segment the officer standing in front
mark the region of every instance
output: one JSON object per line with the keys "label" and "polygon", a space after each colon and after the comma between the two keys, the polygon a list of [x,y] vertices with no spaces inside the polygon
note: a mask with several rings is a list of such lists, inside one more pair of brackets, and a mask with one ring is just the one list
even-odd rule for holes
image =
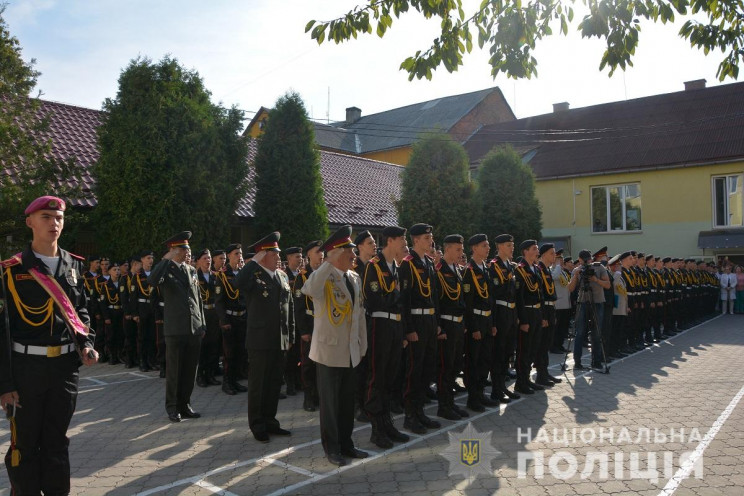
{"label": "officer standing in front", "polygon": [[255,439],[260,442],[268,443],[270,434],[283,436],[290,435],[290,431],[281,428],[276,416],[284,367],[285,353],[289,348],[294,339],[294,308],[291,291],[286,274],[277,268],[279,260],[279,232],[275,232],[259,240],[252,248],[256,255],[240,271],[235,279],[235,284],[245,299],[247,311],[247,328],[245,345],[250,363],[250,372],[248,376],[248,409],[249,425]]}
{"label": "officer standing in front", "polygon": [[188,242],[192,232],[184,231],[172,237],[165,242],[169,250],[153,269],[148,278],[150,284],[159,288],[164,302],[163,333],[166,344],[166,411],[171,422],[179,422],[184,418],[199,418],[201,415],[193,410],[190,403],[198,364],[201,342],[205,333],[206,325],[196,270],[185,261],[189,252]]}
{"label": "officer standing in front", "polygon": [[[75,409],[78,391],[78,370],[81,360],[87,365],[95,364],[99,357],[94,348],[94,333],[90,330],[86,291],[83,278],[83,259],[58,247],[58,239],[64,227],[65,201],[52,196],[43,196],[31,202],[25,210],[27,226],[32,230],[33,238],[30,246],[18,255],[1,262],[3,298],[0,314],[0,407],[15,418],[16,442],[9,450],[5,459],[12,494],[70,494],[70,469],[67,430]],[[32,313],[30,309],[45,309],[39,313]],[[12,352],[6,347],[12,341]]]}

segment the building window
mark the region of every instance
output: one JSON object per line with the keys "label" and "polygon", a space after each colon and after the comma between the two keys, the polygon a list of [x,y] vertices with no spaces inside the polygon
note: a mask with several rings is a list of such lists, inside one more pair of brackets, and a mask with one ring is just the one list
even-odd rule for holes
{"label": "building window", "polygon": [[742,190],[743,174],[732,175],[713,177],[713,198],[714,206],[713,210],[715,227],[742,227],[744,218],[743,214],[744,202],[744,195]]}
{"label": "building window", "polygon": [[592,232],[598,233],[607,232],[615,232],[638,231],[642,230],[641,217],[641,191],[640,184],[625,184],[608,186],[592,187]]}

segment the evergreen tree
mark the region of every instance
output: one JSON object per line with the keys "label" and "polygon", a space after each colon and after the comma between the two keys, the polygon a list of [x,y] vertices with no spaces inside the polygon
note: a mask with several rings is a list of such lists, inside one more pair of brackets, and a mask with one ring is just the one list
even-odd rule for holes
{"label": "evergreen tree", "polygon": [[473,187],[469,179],[469,163],[467,155],[463,147],[444,132],[425,136],[414,144],[409,162],[402,174],[401,197],[397,203],[398,217],[402,226],[408,228],[413,224],[421,222],[431,224],[434,228],[435,239],[439,244],[444,236],[457,233],[467,237],[472,228],[472,210],[471,206]]}
{"label": "evergreen tree", "polygon": [[[0,256],[6,257],[30,240],[31,233],[25,224],[24,208],[38,196],[53,194],[67,200],[81,196],[80,183],[80,171],[73,160],[64,161],[56,160],[51,156],[51,141],[48,137],[49,115],[44,115],[38,98],[31,97],[40,73],[34,69],[34,59],[27,63],[22,59],[19,41],[11,35],[3,16],[6,4],[0,4],[0,236]],[[69,227],[63,231],[62,245],[71,248],[69,235],[79,223],[79,215],[68,209],[66,215]]]}
{"label": "evergreen tree", "polygon": [[320,168],[320,156],[315,144],[314,128],[308,117],[303,101],[298,94],[292,92],[280,97],[270,112],[263,135],[259,139],[257,154],[254,163],[256,175],[256,199],[254,205],[256,236],[260,237],[275,230],[281,232],[280,247],[301,246],[314,239],[325,239],[328,235],[328,214],[324,199],[322,179]]}
{"label": "evergreen tree", "polygon": [[104,102],[103,124],[98,129],[100,157],[95,169],[97,184],[96,192],[99,205],[95,212],[102,246],[116,257],[125,256],[144,248],[164,249],[162,242],[176,232],[189,229],[193,233],[191,244],[198,248],[223,246],[228,243],[235,210],[246,191],[247,161],[247,143],[240,135],[244,113],[234,107],[227,109],[211,103],[209,94],[197,72],[186,70],[174,59],[167,57],[157,64],[144,57],[133,60],[120,76],[117,97]]}
{"label": "evergreen tree", "polygon": [[[478,185],[475,197],[475,206],[478,230],[488,235],[489,239],[494,239],[498,234],[507,233],[514,235],[516,245],[526,239],[540,239],[542,226],[541,209],[535,194],[534,176],[530,168],[523,163],[518,153],[511,146],[496,148],[484,157],[478,172]],[[515,257],[519,254],[515,250]]]}

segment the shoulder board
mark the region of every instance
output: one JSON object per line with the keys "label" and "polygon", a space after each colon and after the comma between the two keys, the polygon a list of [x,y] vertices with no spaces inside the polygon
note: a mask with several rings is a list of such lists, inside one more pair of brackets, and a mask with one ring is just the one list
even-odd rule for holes
{"label": "shoulder board", "polygon": [[85,257],[75,254],[71,252],[68,252],[71,257],[78,260],[82,262],[84,262],[86,261]]}
{"label": "shoulder board", "polygon": [[378,263],[380,260],[381,259],[377,256],[373,256],[369,261],[369,263]]}
{"label": "shoulder board", "polygon": [[277,272],[286,276],[287,275],[285,271],[282,269],[277,269]]}
{"label": "shoulder board", "polygon": [[435,268],[438,272],[441,268],[442,266],[442,263],[440,262],[438,262],[435,267]]}
{"label": "shoulder board", "polygon": [[21,263],[20,255],[16,255],[6,260],[0,261],[0,265],[4,268],[8,268],[17,265]]}
{"label": "shoulder board", "polygon": [[413,256],[409,254],[405,257],[404,257],[403,261],[409,261],[413,260]]}

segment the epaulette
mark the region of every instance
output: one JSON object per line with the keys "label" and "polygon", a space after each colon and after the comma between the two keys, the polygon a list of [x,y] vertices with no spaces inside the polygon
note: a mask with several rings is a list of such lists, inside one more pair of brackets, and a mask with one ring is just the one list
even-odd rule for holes
{"label": "epaulette", "polygon": [[410,254],[408,255],[402,259],[404,260],[402,261],[409,261],[413,260],[413,255]]}
{"label": "epaulette", "polygon": [[435,270],[439,271],[442,266],[442,265],[441,261],[437,263],[435,267]]}
{"label": "epaulette", "polygon": [[0,265],[4,268],[8,268],[17,265],[21,263],[21,259],[16,255],[6,260],[0,261]]}
{"label": "epaulette", "polygon": [[378,263],[380,260],[379,256],[376,255],[370,259],[369,262],[370,263]]}
{"label": "epaulette", "polygon": [[82,256],[75,254],[71,252],[68,252],[71,257],[78,260],[82,262],[86,262],[86,258]]}

